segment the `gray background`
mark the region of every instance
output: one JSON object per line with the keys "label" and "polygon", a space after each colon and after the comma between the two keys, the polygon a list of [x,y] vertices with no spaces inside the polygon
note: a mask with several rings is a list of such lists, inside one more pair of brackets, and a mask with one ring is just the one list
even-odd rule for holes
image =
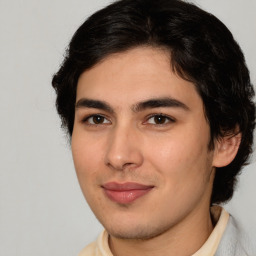
{"label": "gray background", "polygon": [[[104,0],[77,0],[73,1],[53,0],[36,1],[32,0],[0,0],[0,86],[1,90],[0,97],[0,154],[1,158],[0,183],[0,256],[7,256],[46,256],[50,255],[61,256],[76,255],[84,246],[95,238],[102,228],[93,215],[84,200],[75,175],[69,146],[66,137],[59,127],[60,123],[54,107],[55,94],[51,86],[51,76],[57,69],[63,58],[64,50],[74,32],[89,14],[106,5],[110,1]],[[198,4],[218,17],[230,28],[243,50],[250,70],[253,83],[256,84],[256,14],[256,0],[196,0]],[[232,201],[226,206],[233,215],[240,219],[249,232],[255,237],[256,224],[255,211],[256,213],[255,162],[252,158],[252,164],[244,169],[243,173],[240,177],[240,183]]]}

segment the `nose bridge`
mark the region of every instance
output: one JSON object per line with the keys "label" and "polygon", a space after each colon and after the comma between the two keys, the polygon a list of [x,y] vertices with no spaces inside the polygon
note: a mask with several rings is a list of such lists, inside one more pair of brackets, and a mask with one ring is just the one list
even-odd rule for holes
{"label": "nose bridge", "polygon": [[143,157],[142,152],[139,141],[140,140],[140,136],[136,130],[136,128],[130,125],[126,124],[118,124],[112,130],[107,143],[108,143],[105,160],[106,164],[117,170],[122,170],[127,167],[135,167],[141,165],[143,161]]}

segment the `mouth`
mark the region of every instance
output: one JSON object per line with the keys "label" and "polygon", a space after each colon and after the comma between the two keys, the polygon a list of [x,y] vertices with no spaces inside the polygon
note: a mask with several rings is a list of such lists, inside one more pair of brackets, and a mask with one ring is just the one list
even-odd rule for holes
{"label": "mouth", "polygon": [[130,182],[122,183],[112,182],[111,182],[104,184],[102,187],[104,190],[106,196],[111,200],[117,203],[122,204],[128,204],[133,202],[139,198],[142,197],[151,191],[154,187],[154,186]]}

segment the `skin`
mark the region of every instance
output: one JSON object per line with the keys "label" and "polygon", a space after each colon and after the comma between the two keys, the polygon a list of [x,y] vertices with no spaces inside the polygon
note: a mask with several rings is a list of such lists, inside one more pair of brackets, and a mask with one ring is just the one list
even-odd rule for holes
{"label": "skin", "polygon": [[[214,150],[210,151],[208,147],[210,139],[210,129],[204,113],[203,103],[193,84],[180,78],[171,69],[169,54],[163,50],[146,47],[140,47],[121,53],[111,55],[95,66],[81,74],[78,82],[74,128],[72,136],[72,150],[75,167],[80,185],[84,195],[93,212],[106,229],[110,235],[109,244],[113,254],[118,256],[133,255],[191,255],[197,251],[207,239],[213,228],[209,211],[210,199],[215,170],[215,166],[222,166],[232,159],[235,154],[235,150],[228,151],[230,143],[223,147],[221,143],[217,142]],[[134,182],[154,187],[147,194],[128,204],[119,204],[109,199],[104,192],[102,185],[113,181],[119,183]],[[149,100],[170,98],[180,103],[173,106],[167,106],[138,108],[138,104]],[[96,106],[81,104],[85,98],[102,102],[108,105],[108,109]]]}

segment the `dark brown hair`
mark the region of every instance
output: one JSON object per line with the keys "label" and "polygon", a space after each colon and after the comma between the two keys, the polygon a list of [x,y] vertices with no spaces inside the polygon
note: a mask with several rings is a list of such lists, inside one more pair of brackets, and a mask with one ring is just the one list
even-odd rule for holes
{"label": "dark brown hair", "polygon": [[237,175],[241,169],[247,162],[248,158],[252,151],[253,135],[255,124],[255,106],[252,100],[254,93],[242,51],[225,25],[214,16],[189,3],[178,0],[122,0],[117,1],[94,14],[85,21],[76,32],[71,41],[62,65],[57,73],[53,76],[52,84],[57,94],[56,106],[64,127],[72,137],[77,81],[82,72],[92,67],[100,61],[111,54],[120,52],[140,46],[163,47],[169,51],[172,69],[183,78],[192,81],[195,85],[199,94],[203,100],[206,116],[210,126],[211,134],[210,148],[214,147],[214,139],[231,134],[238,128],[242,135],[240,147],[234,160],[227,167],[217,168],[213,188],[211,203],[218,203],[226,201],[232,197]]}

